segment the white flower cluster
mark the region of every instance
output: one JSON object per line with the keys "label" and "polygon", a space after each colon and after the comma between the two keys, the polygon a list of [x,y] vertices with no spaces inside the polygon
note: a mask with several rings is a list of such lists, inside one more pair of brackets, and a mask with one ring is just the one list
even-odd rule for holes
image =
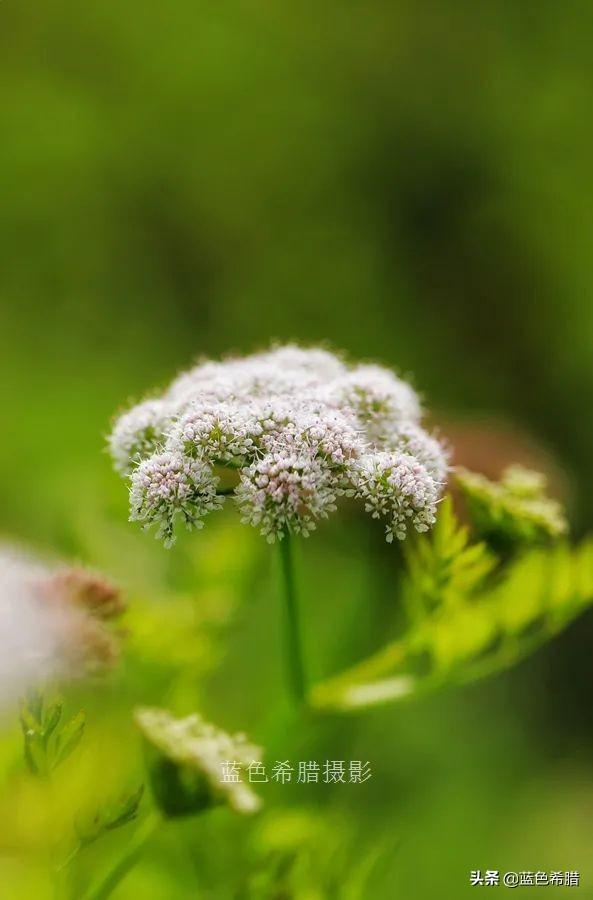
{"label": "white flower cluster", "polygon": [[439,495],[438,484],[418,459],[408,453],[400,452],[377,451],[365,455],[353,474],[358,495],[364,498],[366,511],[371,513],[374,519],[384,517],[390,520],[387,526],[387,540],[392,541],[394,536],[401,540],[405,539],[408,522],[412,521],[417,531],[422,532],[426,531],[434,521],[435,510]]}
{"label": "white flower cluster", "polygon": [[194,773],[199,782],[194,787],[199,807],[205,809],[223,803],[240,813],[253,813],[260,807],[261,801],[248,785],[238,780],[221,781],[222,766],[230,764],[246,765],[262,757],[262,747],[251,744],[244,734],[230,735],[206,721],[196,713],[181,719],[172,716],[167,710],[155,708],[140,708],[135,711],[135,719],[145,739],[163,756],[178,766]]}
{"label": "white flower cluster", "polygon": [[172,543],[175,517],[181,516],[188,528],[200,528],[204,524],[201,520],[205,514],[221,506],[222,498],[216,495],[217,478],[213,475],[210,467],[202,457],[195,458],[187,457],[175,449],[154,454],[141,462],[133,474],[130,495],[130,519],[150,524],[158,522],[157,536],[162,537],[167,544]]}
{"label": "white flower cluster", "polygon": [[361,499],[372,516],[386,518],[387,540],[405,537],[408,526],[423,532],[435,521],[436,506],[447,474],[447,455],[442,445],[421,427],[421,405],[413,389],[387,369],[376,365],[350,366],[325,349],[288,345],[255,355],[218,362],[205,361],[178,377],[160,399],[147,400],[123,414],[116,422],[108,444],[117,470],[130,478],[131,518],[157,527],[157,533],[169,545],[174,539],[174,523],[179,518],[189,527],[201,527],[203,517],[223,503],[219,480],[223,472],[235,474],[234,495],[244,521],[258,527],[270,542],[281,538],[287,531],[307,535],[314,529],[317,521],[335,510],[337,498],[343,494]]}
{"label": "white flower cluster", "polygon": [[306,450],[291,452],[284,450],[270,452],[242,471],[240,483],[236,490],[236,500],[243,513],[243,522],[260,527],[262,534],[272,541],[283,534],[287,529],[307,536],[315,527],[316,519],[323,518],[336,509],[336,488],[332,487],[331,470],[322,460]]}

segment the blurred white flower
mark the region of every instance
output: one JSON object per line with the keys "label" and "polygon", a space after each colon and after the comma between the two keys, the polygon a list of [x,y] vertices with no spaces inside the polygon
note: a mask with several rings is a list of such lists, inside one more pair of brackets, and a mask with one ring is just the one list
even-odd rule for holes
{"label": "blurred white flower", "polygon": [[421,407],[419,399],[412,387],[389,370],[377,365],[359,365],[330,385],[329,394],[339,406],[352,409],[363,424],[370,440],[379,444],[388,439],[393,431],[408,422],[418,423],[421,417]]}
{"label": "blurred white flower", "polygon": [[[166,710],[151,708],[138,708],[135,713],[136,722],[146,740],[158,754],[153,763],[153,779],[157,802],[164,804],[164,812],[169,815],[197,813],[225,803],[238,813],[253,813],[261,806],[261,800],[243,780],[223,779],[224,766],[247,766],[254,761],[262,760],[262,749],[250,743],[244,734],[230,735],[210,724],[197,714],[178,719]],[[160,764],[159,757],[179,768],[179,774]],[[177,791],[167,790],[166,778],[175,778]],[[177,805],[172,805],[172,794],[177,794]]]}
{"label": "blurred white flower", "polygon": [[313,374],[323,381],[336,378],[347,372],[347,367],[337,355],[322,348],[305,348],[291,344],[277,347],[265,353],[253,356],[252,359],[273,365],[288,371],[302,370]]}
{"label": "blurred white flower", "polygon": [[151,399],[139,404],[123,414],[118,418],[108,441],[109,449],[116,469],[122,474],[129,474],[135,463],[154,452],[164,440],[164,434],[170,422],[169,405],[162,400]]}
{"label": "blurred white flower", "polygon": [[419,461],[439,484],[445,484],[449,467],[449,455],[446,447],[435,437],[415,423],[406,423],[398,428],[386,443],[389,448],[407,453]]}
{"label": "blurred white flower", "polygon": [[[171,544],[175,520],[179,518],[189,526],[199,526],[204,515],[220,506],[214,469],[221,467],[239,470],[239,484],[234,495],[246,521],[260,528],[271,541],[287,530],[308,535],[318,520],[334,510],[336,497],[345,494],[364,498],[368,509],[371,502],[364,496],[383,453],[400,454],[403,460],[389,476],[392,516],[388,539],[405,534],[404,519],[421,528],[433,522],[435,504],[447,476],[447,455],[440,443],[420,426],[421,404],[412,387],[388,369],[375,365],[348,366],[340,357],[324,349],[286,345],[250,356],[216,362],[204,361],[177,378],[159,400],[148,400],[124,414],[116,423],[109,443],[116,469],[130,476],[131,518],[158,525],[158,534]],[[409,478],[403,479],[403,469],[418,463],[425,499],[424,506],[418,492],[408,493]]]}
{"label": "blurred white flower", "polygon": [[117,615],[123,608],[117,591],[98,576],[76,569],[53,569],[29,558],[11,546],[0,547],[0,707],[16,700],[27,690],[48,679],[77,676],[111,663],[116,655],[113,639],[100,620]]}

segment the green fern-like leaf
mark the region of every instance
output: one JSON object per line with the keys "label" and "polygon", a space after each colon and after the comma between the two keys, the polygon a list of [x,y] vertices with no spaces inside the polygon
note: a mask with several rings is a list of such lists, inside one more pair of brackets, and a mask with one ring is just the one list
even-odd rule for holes
{"label": "green fern-like leaf", "polygon": [[494,482],[482,475],[463,469],[458,469],[455,474],[455,481],[464,499],[474,527],[479,535],[503,548],[545,543],[556,540],[566,534],[568,526],[561,504],[546,495],[546,478],[539,473],[517,466],[511,466],[504,471],[499,482]]}
{"label": "green fern-like leaf", "polygon": [[549,640],[593,602],[593,538],[574,549],[563,541],[547,547],[535,545],[510,559],[497,557],[483,542],[472,542],[468,528],[460,524],[454,513],[451,499],[447,498],[442,505],[433,534],[417,537],[406,549],[402,595],[409,623],[403,635],[352,669],[314,688],[311,699],[315,707],[347,710],[398,700],[446,685],[467,683],[511,666]]}

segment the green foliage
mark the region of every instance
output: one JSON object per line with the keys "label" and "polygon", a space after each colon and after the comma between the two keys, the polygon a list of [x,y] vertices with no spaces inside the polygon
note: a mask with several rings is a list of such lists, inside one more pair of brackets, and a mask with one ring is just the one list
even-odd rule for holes
{"label": "green foliage", "polygon": [[128,824],[137,818],[145,787],[141,785],[137,790],[122,796],[114,803],[99,810],[87,821],[76,821],[75,826],[75,831],[78,841],[77,850],[81,849],[92,844],[104,835]]}
{"label": "green foliage", "polygon": [[[312,702],[318,708],[352,709],[408,697],[438,687],[469,682],[511,666],[553,637],[593,601],[593,539],[571,549],[564,541],[549,547],[527,546],[511,560],[496,555],[485,543],[472,541],[468,527],[462,525],[455,516],[450,496],[443,502],[434,531],[409,542],[404,552],[406,566],[401,591],[407,613],[407,627],[400,637],[351,670],[313,689]],[[505,510],[506,533],[518,534],[526,520],[523,507],[513,516],[510,505]],[[541,534],[535,529],[530,533],[535,543]],[[521,532],[526,541],[528,530]]]}
{"label": "green foliage", "polygon": [[498,543],[504,547],[547,542],[559,538],[567,532],[567,524],[563,509],[558,502],[546,496],[546,478],[539,473],[515,465],[505,469],[500,482],[494,482],[482,475],[463,469],[456,470],[455,480],[467,505],[469,513],[477,533],[489,540]]}
{"label": "green foliage", "polygon": [[46,704],[42,693],[32,691],[22,703],[20,718],[24,741],[24,756],[31,773],[42,776],[47,776],[59,765],[69,758],[81,741],[84,733],[86,718],[84,711],[80,711],[67,720],[63,721],[63,704],[59,699]]}
{"label": "green foliage", "polygon": [[[405,772],[408,751],[387,738],[384,750],[365,729],[348,745],[356,729],[334,717],[321,722],[305,714],[287,728],[269,683],[259,683],[254,663],[253,690],[236,693],[237,678],[248,677],[248,644],[268,626],[277,597],[270,578],[270,607],[264,594],[249,605],[244,625],[250,628],[240,652],[230,652],[224,666],[235,666],[229,689],[198,696],[205,677],[199,649],[208,596],[219,609],[226,595],[220,588],[229,578],[227,559],[235,562],[236,530],[226,531],[219,553],[205,553],[199,564],[200,587],[193,595],[194,565],[174,576],[175,592],[155,567],[152,590],[166,598],[166,605],[139,595],[132,603],[129,655],[114,692],[107,683],[95,685],[83,702],[93,721],[93,733],[85,741],[85,753],[71,755],[70,765],[59,765],[52,779],[29,778],[37,790],[29,810],[45,805],[53,823],[52,793],[61,811],[56,857],[63,884],[60,900],[120,895],[178,899],[197,891],[221,900],[231,896],[252,900],[279,895],[304,900],[333,897],[394,896],[397,872],[406,862],[385,839],[387,821],[390,835],[402,805],[391,800],[382,810],[388,819],[374,822],[382,807],[376,790]],[[398,637],[354,669],[314,690],[312,700],[317,709],[345,711],[417,696],[444,686],[465,683],[512,665],[554,635],[585,608],[593,595],[593,543],[571,548],[565,542],[522,544],[504,555],[475,537],[473,523],[459,520],[449,496],[441,505],[435,529],[401,545],[404,566],[398,570],[397,596],[406,615]],[[282,809],[276,808],[273,784],[261,789],[264,809],[254,824],[236,824],[219,808],[207,816],[190,816],[204,806],[200,779],[173,761],[159,773],[164,754],[143,758],[129,722],[129,708],[139,698],[163,697],[168,691],[178,707],[210,706],[232,726],[251,696],[256,702],[248,724],[261,722],[260,693],[270,721],[256,726],[274,759],[286,754],[370,757],[377,774],[364,789],[323,794],[327,786],[282,788]],[[75,720],[64,720],[61,705],[34,695],[27,699],[23,719],[39,733],[32,759],[39,760],[38,742],[43,734],[50,747],[61,729],[66,755],[79,730]],[[142,762],[148,762],[157,812],[149,809],[136,826],[142,791],[122,795],[122,785],[140,783],[146,769]],[[353,832],[340,830],[332,819],[332,805],[343,801]],[[316,578],[330,589],[336,577],[331,558],[327,573],[322,565],[312,566]],[[344,563],[347,577],[362,569],[353,546]],[[20,874],[15,895],[45,897],[37,888],[25,891]],[[310,815],[301,804],[319,800],[329,808]],[[434,757],[459,751],[461,743],[453,738]],[[109,786],[96,773],[106,773],[105,758],[116,773]],[[327,547],[309,543],[306,552],[326,557]],[[263,661],[261,637],[257,642],[257,666]],[[400,730],[406,716],[402,708],[395,719]],[[320,618],[327,612],[320,606],[309,613]],[[428,737],[421,735],[422,752],[427,754]],[[272,658],[269,670],[274,677],[278,663]],[[211,551],[222,538],[209,537]],[[387,719],[381,720],[382,735],[388,731]],[[462,704],[457,701],[447,711],[458,711]],[[156,851],[148,853],[147,838]]]}
{"label": "green foliage", "polygon": [[373,894],[373,880],[395,849],[398,841],[393,835],[381,840],[375,835],[359,843],[351,832],[350,823],[344,820],[324,819],[312,810],[302,809],[276,810],[265,816],[255,830],[250,845],[252,859],[251,870],[243,877],[237,895],[246,900],[258,900],[262,898],[290,897],[294,900],[323,900],[335,897],[344,900],[364,900]]}

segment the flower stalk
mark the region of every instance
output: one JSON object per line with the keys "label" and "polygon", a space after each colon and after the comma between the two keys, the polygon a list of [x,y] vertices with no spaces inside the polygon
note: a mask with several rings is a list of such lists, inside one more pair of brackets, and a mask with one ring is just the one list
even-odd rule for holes
{"label": "flower stalk", "polygon": [[284,601],[285,637],[287,665],[289,683],[292,695],[299,705],[305,703],[307,687],[297,594],[294,569],[294,562],[292,540],[290,533],[286,530],[282,539],[278,542],[281,570],[281,579]]}

